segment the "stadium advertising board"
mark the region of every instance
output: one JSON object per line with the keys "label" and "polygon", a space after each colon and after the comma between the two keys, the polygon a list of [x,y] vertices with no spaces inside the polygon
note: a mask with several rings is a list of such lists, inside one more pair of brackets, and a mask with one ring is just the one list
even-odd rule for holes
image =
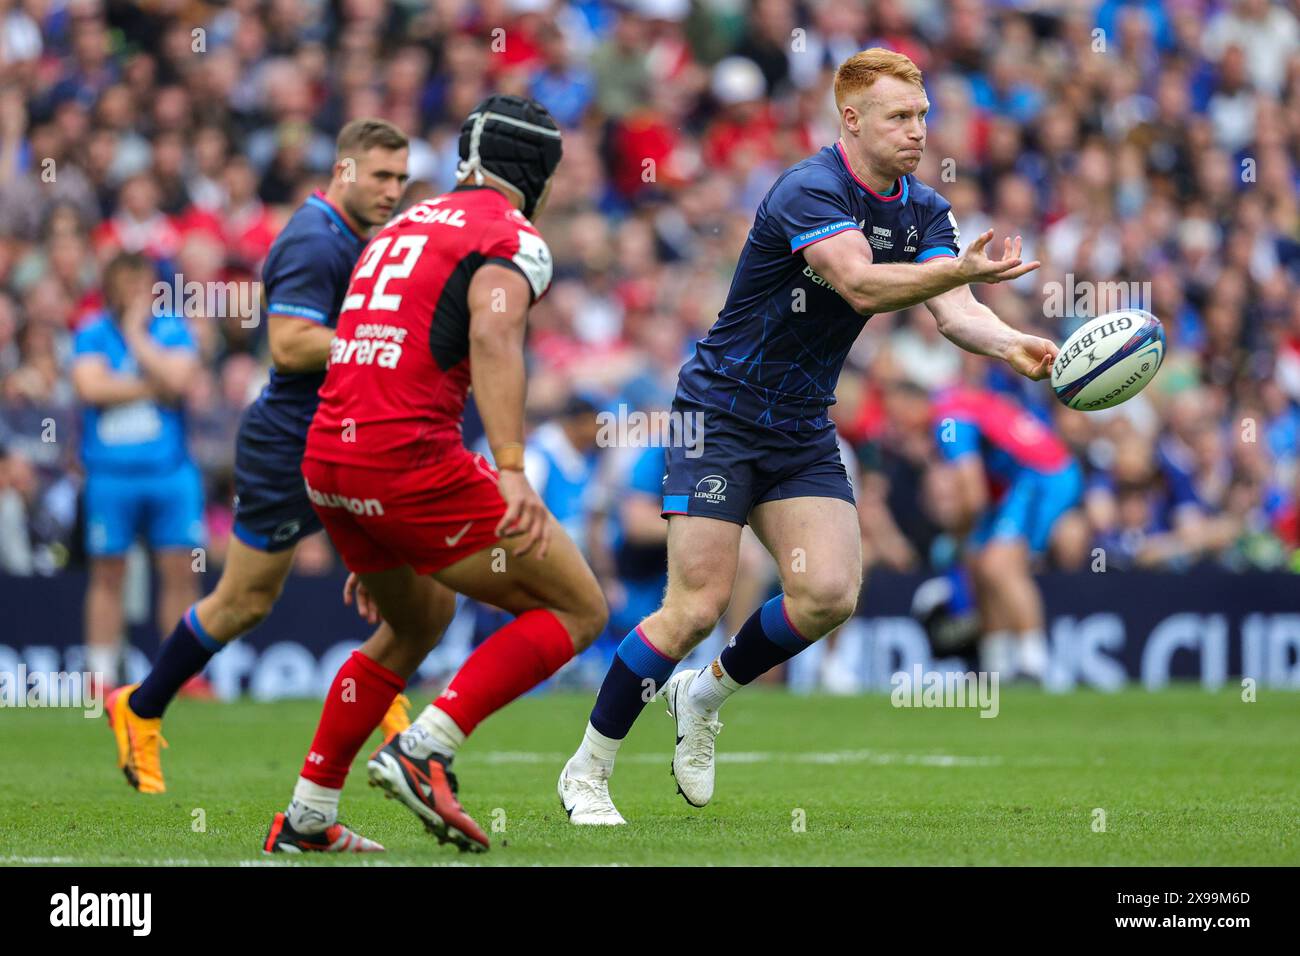
{"label": "stadium advertising board", "polygon": [[[1155,691],[1173,681],[1192,681],[1212,689],[1251,676],[1260,687],[1300,689],[1300,590],[1293,576],[1281,574],[1229,574],[1197,571],[1175,575],[1133,573],[1041,576],[1052,656],[1047,683],[1054,690],[1085,688],[1108,691],[1133,682]],[[263,700],[323,695],[340,663],[369,633],[368,627],[340,602],[341,577],[293,577],[271,617],[251,634],[215,657],[207,673],[220,697],[246,693]],[[822,643],[795,659],[788,679],[796,690],[814,690],[827,669],[838,671],[838,689],[889,692],[891,675],[901,670],[943,668],[957,659],[935,660],[921,626],[910,615],[911,598],[923,578],[879,572],[871,577],[855,617],[843,627],[834,646]],[[80,642],[84,577],[70,573],[54,578],[0,578],[0,604],[7,608],[0,626],[0,672],[31,675],[80,672],[85,662]],[[454,670],[475,639],[476,617],[463,607],[448,635],[420,671],[425,678]],[[145,624],[132,624],[126,674],[134,681],[144,674],[158,642]],[[598,680],[603,666],[580,659],[575,669]],[[604,640],[587,655],[609,655]],[[713,641],[698,649],[707,657]]]}

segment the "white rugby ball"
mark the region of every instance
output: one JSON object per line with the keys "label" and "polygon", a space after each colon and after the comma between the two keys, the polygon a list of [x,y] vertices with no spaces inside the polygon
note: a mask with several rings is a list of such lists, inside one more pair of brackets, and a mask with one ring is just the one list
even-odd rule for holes
{"label": "white rugby ball", "polygon": [[1124,309],[1100,316],[1085,323],[1066,340],[1054,362],[1051,382],[1058,399],[1069,408],[1087,411],[1093,411],[1117,406],[1138,394],[1154,377],[1163,359],[1165,348],[1165,335],[1161,322],[1152,313],[1139,309]]}

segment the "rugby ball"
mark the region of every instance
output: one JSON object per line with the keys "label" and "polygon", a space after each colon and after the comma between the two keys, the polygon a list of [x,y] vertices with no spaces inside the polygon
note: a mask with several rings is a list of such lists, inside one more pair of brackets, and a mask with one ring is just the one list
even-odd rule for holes
{"label": "rugby ball", "polygon": [[1071,335],[1061,347],[1053,365],[1051,382],[1058,399],[1069,408],[1090,411],[1114,407],[1135,396],[1153,379],[1161,364],[1165,349],[1165,335],[1161,322],[1152,313],[1139,309],[1123,309],[1089,320]]}

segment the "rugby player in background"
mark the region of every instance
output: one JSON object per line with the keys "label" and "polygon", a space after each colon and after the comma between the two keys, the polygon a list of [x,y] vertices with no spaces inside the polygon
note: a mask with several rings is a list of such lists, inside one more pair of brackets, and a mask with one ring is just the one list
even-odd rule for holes
{"label": "rugby player in background", "polygon": [[[273,367],[268,385],[242,416],[235,446],[235,522],[221,578],[212,592],[187,609],[162,647],[145,681],[123,687],[105,705],[117,741],[119,766],[132,786],[144,793],[165,792],[160,756],[162,715],[178,690],[224,646],[252,629],[270,613],[290,571],[297,542],[321,527],[302,486],[301,458],[347,282],[369,232],[389,219],[400,198],[407,175],[407,138],[387,121],[361,119],[349,123],[340,131],[331,181],[325,192],[316,192],[295,212],[269,251],[262,273]],[[410,648],[393,644],[393,632],[383,624],[341,670],[361,683],[370,664],[404,667]],[[454,596],[440,588],[429,597],[430,647],[454,612]],[[399,703],[386,718],[391,733],[403,728],[408,721]],[[323,831],[312,838],[324,848],[334,842]]]}
{"label": "rugby player in background", "polygon": [[[478,645],[439,697],[404,732],[389,739],[368,761],[369,780],[411,809],[436,838],[467,850],[487,850],[488,836],[460,806],[450,766],[459,747],[480,722],[553,674],[600,634],[608,617],[602,591],[576,545],[544,505],[524,474],[525,327],[530,306],[548,289],[553,271],[550,251],[530,220],[542,210],[561,154],[561,132],[544,106],[519,96],[492,95],[477,106],[461,128],[456,189],[414,206],[382,230],[363,252],[344,301],[320,404],[311,425],[302,468],[309,497],[348,567],[359,580],[358,598],[373,606],[411,651],[408,670],[369,667],[372,683],[366,703],[336,704],[346,690],[336,682],[287,811],[274,816],[263,850],[298,849],[284,834],[334,823],[340,791],[322,778],[323,769],[345,770],[393,696],[439,634],[429,620],[434,581],[517,616]],[[462,431],[464,407],[471,384],[496,468],[464,446]]]}
{"label": "rugby player in background", "polygon": [[910,400],[928,410],[934,442],[943,466],[951,470],[956,501],[953,530],[964,539],[966,561],[980,617],[979,661],[981,670],[999,673],[1002,682],[1021,679],[1043,682],[1049,661],[1042,597],[1032,577],[1032,561],[1047,550],[1058,521],[1082,499],[1083,475],[1064,442],[1032,414],[1007,395],[963,385],[943,391],[933,401],[921,388],[902,382],[895,387],[893,403]]}

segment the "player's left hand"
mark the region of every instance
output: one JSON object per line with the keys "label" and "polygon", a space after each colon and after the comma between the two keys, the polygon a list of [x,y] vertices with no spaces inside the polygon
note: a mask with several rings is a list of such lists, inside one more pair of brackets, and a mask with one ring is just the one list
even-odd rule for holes
{"label": "player's left hand", "polygon": [[345,605],[351,605],[355,599],[358,614],[372,625],[376,625],[382,620],[377,606],[367,589],[355,573],[350,573],[344,586],[343,597]]}
{"label": "player's left hand", "polygon": [[1023,334],[1014,342],[1005,355],[1005,359],[1010,366],[1021,374],[1034,381],[1045,379],[1050,375],[1054,361],[1060,349],[1050,340],[1030,335]]}
{"label": "player's left hand", "polygon": [[543,502],[529,484],[523,471],[501,469],[498,480],[498,490],[506,505],[506,511],[494,532],[501,537],[522,535],[521,543],[515,552],[515,557],[524,557],[536,547],[536,556],[540,559],[545,557],[550,541],[549,513]]}

